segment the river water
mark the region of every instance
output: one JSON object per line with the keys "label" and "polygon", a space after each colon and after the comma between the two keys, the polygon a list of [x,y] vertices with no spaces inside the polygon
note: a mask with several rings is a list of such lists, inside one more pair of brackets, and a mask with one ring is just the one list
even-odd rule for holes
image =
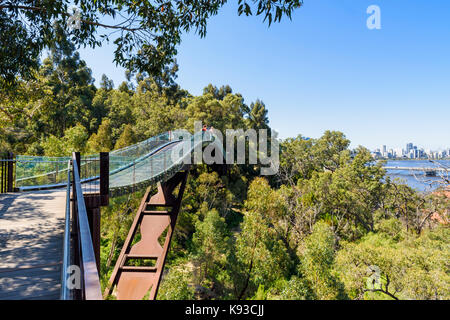
{"label": "river water", "polygon": [[[403,170],[392,170],[388,169],[387,174],[393,179],[397,179],[415,189],[418,191],[428,192],[434,190],[440,185],[435,182],[440,180],[439,173],[434,177],[425,176],[424,172],[419,171]],[[390,160],[386,162],[386,166],[394,167],[406,167],[410,168],[414,167],[427,168],[437,168],[438,166],[434,163],[427,160]],[[450,160],[439,160],[436,161],[450,168]],[[434,182],[436,183],[430,185],[430,182]]]}

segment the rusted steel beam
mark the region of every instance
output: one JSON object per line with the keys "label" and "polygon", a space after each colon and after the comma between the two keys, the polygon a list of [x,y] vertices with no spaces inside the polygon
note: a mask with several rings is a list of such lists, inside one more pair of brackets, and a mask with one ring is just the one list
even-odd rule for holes
{"label": "rusted steel beam", "polygon": [[[143,198],[111,276],[108,287],[105,291],[105,296],[115,292],[118,300],[139,300],[143,298],[148,294],[151,300],[156,299],[157,294],[168,251],[170,247],[171,240],[179,212],[188,174],[188,169],[177,173],[167,181],[158,184],[158,192],[154,195],[150,197],[150,187]],[[127,265],[128,259],[156,261],[153,266],[139,266]],[[131,246],[139,228],[141,240],[135,244]],[[163,246],[159,243],[159,239],[166,229],[167,231],[164,241]],[[170,210],[164,211],[155,210],[159,207],[166,207]],[[177,195],[174,195],[174,190],[179,187]],[[148,208],[153,206],[153,210]]]}
{"label": "rusted steel beam", "polygon": [[145,209],[148,199],[150,195],[150,187],[148,187],[142,200],[129,231],[129,232],[122,248],[118,259],[116,263],[111,276],[109,282],[108,286],[104,293],[104,296],[112,294],[114,287],[117,283],[119,274],[119,270],[122,261],[128,252],[129,251],[129,247],[131,243],[134,238],[137,231],[137,226],[138,228],[140,222],[141,216],[139,213]]}

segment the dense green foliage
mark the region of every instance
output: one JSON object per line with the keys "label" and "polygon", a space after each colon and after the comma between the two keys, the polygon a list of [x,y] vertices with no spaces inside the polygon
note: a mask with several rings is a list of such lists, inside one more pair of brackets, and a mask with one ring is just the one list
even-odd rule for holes
{"label": "dense green foliage", "polygon": [[[350,142],[342,132],[326,131],[321,138],[309,139],[300,136],[282,141],[280,171],[276,176],[259,177],[255,165],[229,165],[226,174],[212,166],[198,165],[191,169],[159,296],[160,299],[450,299],[448,212],[450,207],[449,199],[437,194],[419,194],[407,186],[389,179],[381,163],[375,164],[367,149],[360,147],[355,150],[349,150]],[[68,42],[62,42],[41,65],[36,80],[19,80],[16,94],[0,101],[0,149],[22,154],[63,156],[75,150],[88,154],[127,146],[167,130],[185,128],[192,131],[194,121],[199,120],[222,131],[228,128],[269,128],[268,113],[263,101],[246,104],[243,97],[228,86],[218,87],[209,84],[201,95],[195,97],[172,81],[177,65],[166,69],[167,76],[156,77],[140,74],[115,88],[111,80],[104,76],[100,88],[95,87],[90,70]],[[109,207],[102,209],[101,279],[105,287],[144,191],[140,190],[133,194],[113,199]]]}

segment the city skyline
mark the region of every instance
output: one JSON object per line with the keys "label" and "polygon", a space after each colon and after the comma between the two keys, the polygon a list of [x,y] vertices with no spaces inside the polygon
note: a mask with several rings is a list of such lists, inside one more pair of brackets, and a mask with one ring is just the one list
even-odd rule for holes
{"label": "city skyline", "polygon": [[432,159],[439,159],[450,158],[450,147],[444,148],[440,150],[434,150],[430,148],[426,148],[415,145],[413,142],[406,143],[405,148],[401,147],[393,147],[386,145],[380,145],[382,147],[373,149],[372,152],[373,156],[377,158],[398,158],[421,159],[425,158]]}
{"label": "city skyline", "polygon": [[424,145],[417,144],[412,140],[408,142],[406,142],[402,145],[393,145],[382,143],[378,144],[380,145],[370,149],[375,149],[380,148],[385,145],[388,149],[394,149],[405,148],[406,145],[410,143],[411,143],[418,148],[426,150],[437,151],[442,151],[450,149],[450,142],[448,146],[446,146],[439,148],[432,148],[428,146]]}

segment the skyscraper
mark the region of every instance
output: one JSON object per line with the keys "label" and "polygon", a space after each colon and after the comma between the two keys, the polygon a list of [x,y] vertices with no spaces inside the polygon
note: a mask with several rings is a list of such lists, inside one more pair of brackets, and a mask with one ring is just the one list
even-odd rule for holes
{"label": "skyscraper", "polygon": [[411,149],[412,151],[413,147],[413,143],[408,143],[406,146],[406,154],[409,154],[410,152]]}

